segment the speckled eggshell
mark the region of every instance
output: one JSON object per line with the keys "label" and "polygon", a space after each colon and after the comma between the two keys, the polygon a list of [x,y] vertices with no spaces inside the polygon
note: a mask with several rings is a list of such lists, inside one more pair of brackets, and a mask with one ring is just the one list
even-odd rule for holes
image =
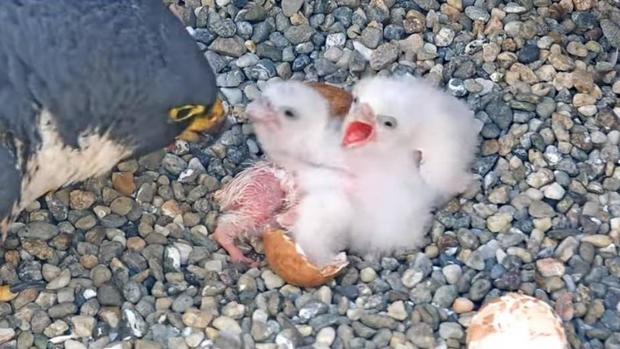
{"label": "speckled eggshell", "polygon": [[536,298],[516,293],[509,293],[484,305],[472,319],[467,332],[467,349],[569,349],[569,347],[561,320],[548,304]]}

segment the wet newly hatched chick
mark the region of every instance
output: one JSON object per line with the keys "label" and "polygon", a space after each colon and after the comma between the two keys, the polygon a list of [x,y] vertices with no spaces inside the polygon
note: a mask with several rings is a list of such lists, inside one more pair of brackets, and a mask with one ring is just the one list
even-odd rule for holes
{"label": "wet newly hatched chick", "polygon": [[259,161],[236,175],[234,179],[227,183],[214,194],[214,198],[223,213],[218,217],[217,224],[214,234],[214,238],[228,253],[233,263],[241,263],[252,266],[256,266],[257,262],[245,256],[241,250],[235,244],[235,239],[241,236],[260,236],[265,230],[271,227],[288,226],[283,213],[295,203],[296,188],[293,178],[288,172],[267,161]]}
{"label": "wet newly hatched chick", "polygon": [[319,268],[327,264],[347,245],[346,237],[353,214],[345,189],[351,174],[342,167],[343,156],[340,144],[339,129],[341,121],[331,116],[329,103],[321,94],[301,82],[293,81],[281,81],[270,83],[265,89],[261,97],[247,108],[248,116],[253,122],[258,141],[269,159],[294,174],[295,181],[300,191],[298,204],[293,215],[291,232],[296,242],[304,251],[308,259]]}
{"label": "wet newly hatched chick", "polygon": [[434,193],[423,180],[419,172],[420,154],[410,143],[410,132],[415,124],[413,119],[408,115],[390,116],[373,114],[366,105],[354,104],[344,122],[342,146],[345,150],[345,166],[352,172],[356,174],[349,186],[349,193],[356,218],[352,222],[348,246],[350,251],[362,255],[373,255],[378,256],[390,254],[400,249],[413,249],[421,246],[432,219],[431,211]]}
{"label": "wet newly hatched chick", "polygon": [[354,100],[352,108],[366,108],[370,114],[380,117],[391,117],[401,120],[408,120],[409,148],[419,150],[421,154],[420,173],[425,182],[435,191],[435,206],[442,205],[453,196],[465,191],[473,179],[470,167],[476,153],[477,139],[482,123],[475,118],[473,113],[464,102],[432,86],[423,80],[409,76],[388,77],[376,76],[360,80],[353,89]]}

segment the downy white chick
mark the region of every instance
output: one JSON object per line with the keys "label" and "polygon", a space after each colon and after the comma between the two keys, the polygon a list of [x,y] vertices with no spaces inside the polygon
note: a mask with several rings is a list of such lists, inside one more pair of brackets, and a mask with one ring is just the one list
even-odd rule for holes
{"label": "downy white chick", "polygon": [[346,238],[353,214],[345,188],[350,175],[342,166],[343,157],[339,134],[340,121],[331,117],[328,101],[316,91],[301,82],[290,80],[269,83],[259,98],[247,107],[246,112],[253,124],[257,138],[268,158],[272,161],[293,173],[300,192],[298,204],[293,215],[291,231],[293,237],[311,262],[320,267],[330,263],[333,259],[347,244]]}
{"label": "downy white chick", "polygon": [[348,251],[363,255],[386,255],[400,249],[410,249],[421,247],[432,219],[431,211],[434,193],[423,180],[419,171],[420,153],[411,146],[410,133],[416,121],[407,115],[390,116],[373,114],[367,105],[354,104],[344,121],[342,145],[345,149],[345,163],[347,168],[356,174],[349,192],[356,217],[353,221]]}
{"label": "downy white chick", "polygon": [[[261,236],[268,229],[281,228],[286,230],[291,230],[297,219],[296,208],[299,202],[299,192],[293,172],[287,170],[272,161],[258,161],[236,175],[212,196],[219,205],[222,213],[219,215],[213,237],[228,252],[230,259],[233,263],[242,263],[250,266],[257,266],[257,262],[245,256],[239,247],[236,246],[235,241],[238,237]],[[329,104],[332,115],[330,115],[334,122],[342,119],[349,109],[352,96],[347,91],[321,83],[304,83],[323,96]],[[304,141],[296,146],[301,146],[303,151],[298,150],[293,153],[305,159],[309,156],[305,152],[310,149],[302,138],[287,138],[287,141],[283,143],[269,143],[275,141],[270,138],[261,137],[266,147],[280,163],[286,163],[296,157],[290,158],[277,151],[279,147],[289,145],[287,143],[290,140],[292,145],[295,145],[295,139],[302,139]],[[261,111],[260,100],[250,104],[247,109],[250,119],[257,117],[259,119],[264,111]],[[297,133],[293,128],[287,136]],[[262,129],[258,120],[259,133]],[[294,168],[296,163],[288,164]],[[316,96],[312,96],[311,99],[315,99]]]}
{"label": "downy white chick", "polygon": [[400,120],[407,120],[408,148],[419,150],[421,154],[420,173],[424,180],[435,192],[434,206],[444,205],[452,196],[463,193],[474,179],[470,170],[476,151],[478,134],[482,126],[481,122],[474,118],[474,114],[464,102],[430,85],[426,81],[409,76],[388,77],[375,76],[360,80],[353,89],[354,100],[352,108],[366,108],[371,115],[379,117],[392,117]]}

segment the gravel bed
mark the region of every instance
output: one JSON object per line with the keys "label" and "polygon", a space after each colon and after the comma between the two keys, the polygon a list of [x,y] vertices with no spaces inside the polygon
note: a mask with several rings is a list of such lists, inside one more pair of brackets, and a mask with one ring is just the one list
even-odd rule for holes
{"label": "gravel bed", "polygon": [[[60,190],[38,201],[27,210],[0,251],[0,283],[15,285],[16,299],[0,304],[0,348],[8,348],[240,348],[464,348],[467,322],[484,301],[516,289],[549,302],[562,317],[572,348],[620,349],[620,101],[615,55],[620,44],[620,11],[612,1],[576,0],[518,0],[514,3],[495,0],[285,0],[281,2],[236,0],[188,0],[178,11],[217,73],[217,83],[233,112],[225,133],[192,146],[179,141],[173,153],[160,152],[119,164],[110,175]],[[218,212],[209,195],[261,154],[251,128],[238,115],[269,78],[327,81],[346,88],[364,74],[407,73],[426,77],[468,102],[485,125],[474,170],[479,176],[479,188],[458,197],[437,213],[426,248],[372,261],[351,256],[351,264],[338,279],[317,289],[300,289],[286,284],[265,266],[253,270],[228,263],[226,253],[211,238]],[[260,242],[246,241],[242,246],[261,258]]]}

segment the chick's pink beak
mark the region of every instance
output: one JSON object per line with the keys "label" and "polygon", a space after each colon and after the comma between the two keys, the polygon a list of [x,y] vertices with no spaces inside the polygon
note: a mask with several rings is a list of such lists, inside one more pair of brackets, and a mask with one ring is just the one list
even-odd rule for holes
{"label": "chick's pink beak", "polygon": [[268,101],[261,97],[259,97],[247,105],[245,112],[248,118],[253,121],[258,121],[267,118],[270,110]]}
{"label": "chick's pink beak", "polygon": [[259,97],[247,105],[245,113],[249,120],[255,123],[261,123],[268,124],[277,123],[277,116],[275,111],[268,99],[263,97]]}
{"label": "chick's pink beak", "polygon": [[373,112],[369,105],[365,103],[354,107],[352,112],[356,120],[348,123],[346,127],[342,141],[343,146],[347,147],[351,147],[364,144],[371,139],[374,134]]}

